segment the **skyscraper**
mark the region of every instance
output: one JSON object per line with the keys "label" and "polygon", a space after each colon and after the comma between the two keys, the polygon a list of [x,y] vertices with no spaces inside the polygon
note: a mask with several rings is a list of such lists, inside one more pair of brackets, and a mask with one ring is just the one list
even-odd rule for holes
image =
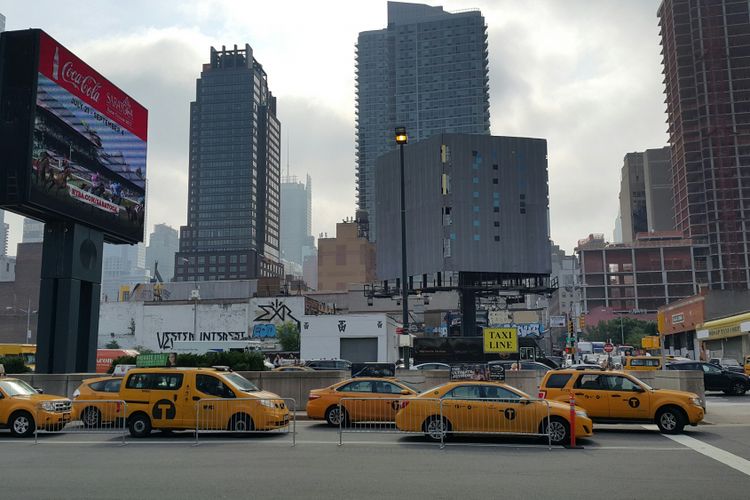
{"label": "skyscraper", "polygon": [[305,184],[299,182],[295,176],[288,176],[284,178],[281,187],[281,256],[286,260],[294,262],[302,266],[305,254],[309,254],[314,244],[314,239],[311,233],[311,223],[312,217],[311,208],[311,177],[307,175]]}
{"label": "skyscraper", "polygon": [[205,64],[196,84],[196,99],[190,106],[190,141],[188,211],[187,225],[180,228],[179,252],[175,257],[175,281],[246,279],[269,276],[281,276],[283,269],[279,262],[280,186],[280,124],[276,116],[276,100],[268,88],[267,76],[262,66],[253,56],[253,49],[247,44],[242,49],[211,48],[209,63]]}
{"label": "skyscraper", "polygon": [[750,80],[744,77],[750,70],[747,41],[750,37],[750,7],[747,2],[728,0],[663,0],[658,12],[663,58],[664,78],[671,150],[672,180],[675,214],[675,228],[696,242],[708,244],[707,266],[710,287],[720,289],[750,289],[750,192],[747,188],[750,182]]}
{"label": "skyscraper", "polygon": [[636,234],[640,232],[671,231],[674,227],[674,212],[671,200],[670,165],[670,152],[668,147],[657,149],[650,149],[643,152],[626,153],[623,163],[620,190],[620,209],[621,239],[615,238],[620,242],[631,243],[635,241]]}
{"label": "skyscraper", "polygon": [[178,231],[165,224],[156,224],[149,238],[149,243],[146,249],[146,266],[151,271],[151,275],[155,277],[155,263],[158,262],[158,270],[164,282],[171,281],[174,275],[174,257],[179,248],[179,244]]}
{"label": "skyscraper", "polygon": [[31,243],[42,242],[44,237],[44,231],[45,223],[29,218],[24,218],[23,225],[23,232],[22,243]]}
{"label": "skyscraper", "polygon": [[139,283],[145,283],[149,281],[149,274],[145,267],[145,247],[142,242],[136,245],[118,244],[105,244],[103,250],[102,267],[101,298],[105,301],[118,301],[119,289],[124,285],[132,286]]}
{"label": "skyscraper", "polygon": [[361,32],[358,37],[356,71],[356,111],[357,197],[358,209],[368,211],[370,240],[375,241],[375,162],[378,157],[395,148],[394,129],[397,125],[406,127],[410,140],[414,142],[442,133],[490,134],[487,34],[484,19],[478,10],[450,13],[439,7],[388,1],[388,23],[385,29]]}

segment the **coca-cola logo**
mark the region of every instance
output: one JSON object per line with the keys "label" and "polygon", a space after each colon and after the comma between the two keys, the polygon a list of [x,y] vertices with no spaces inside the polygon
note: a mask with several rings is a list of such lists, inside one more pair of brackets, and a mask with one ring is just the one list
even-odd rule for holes
{"label": "coca-cola logo", "polygon": [[73,67],[73,63],[69,61],[63,65],[62,74],[62,80],[72,85],[77,89],[85,96],[98,103],[100,96],[101,85],[91,76],[80,73]]}
{"label": "coca-cola logo", "polygon": [[109,110],[113,112],[121,118],[125,120],[129,123],[133,121],[133,110],[129,98],[120,99],[107,92],[106,99],[106,104]]}

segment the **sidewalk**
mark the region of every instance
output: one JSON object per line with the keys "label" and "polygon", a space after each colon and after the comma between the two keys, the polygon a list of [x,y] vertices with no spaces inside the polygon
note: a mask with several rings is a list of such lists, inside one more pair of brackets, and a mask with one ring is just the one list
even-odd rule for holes
{"label": "sidewalk", "polygon": [[750,401],[747,403],[742,402],[738,403],[727,403],[719,402],[713,403],[709,400],[707,404],[707,411],[703,423],[710,425],[750,425]]}

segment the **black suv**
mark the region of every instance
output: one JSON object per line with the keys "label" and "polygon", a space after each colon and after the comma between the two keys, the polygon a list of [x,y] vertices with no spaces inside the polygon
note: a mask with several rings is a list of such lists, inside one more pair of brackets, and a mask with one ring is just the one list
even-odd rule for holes
{"label": "black suv", "polygon": [[722,391],[728,394],[740,396],[745,394],[750,388],[750,379],[746,375],[726,370],[717,365],[710,363],[695,361],[679,361],[667,364],[666,368],[670,370],[694,370],[703,371],[704,375],[704,385],[706,391]]}

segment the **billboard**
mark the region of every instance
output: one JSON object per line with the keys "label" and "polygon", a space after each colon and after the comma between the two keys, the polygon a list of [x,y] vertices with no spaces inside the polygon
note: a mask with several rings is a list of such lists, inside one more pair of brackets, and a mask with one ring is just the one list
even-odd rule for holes
{"label": "billboard", "polygon": [[70,220],[101,230],[107,241],[133,243],[143,241],[145,206],[147,132],[148,110],[40,29],[2,33],[1,43],[0,113],[11,120],[13,130],[3,128],[0,138],[0,175],[6,182],[0,193],[0,204],[5,208],[43,221]]}

